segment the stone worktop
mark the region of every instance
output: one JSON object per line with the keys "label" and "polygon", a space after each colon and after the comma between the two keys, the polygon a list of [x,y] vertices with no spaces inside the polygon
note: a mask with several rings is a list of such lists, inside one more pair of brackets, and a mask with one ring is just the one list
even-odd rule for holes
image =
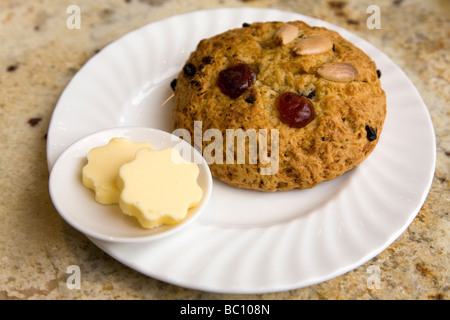
{"label": "stone worktop", "polygon": [[[450,2],[446,0],[254,0],[238,1],[216,0],[212,1],[148,0],[62,0],[13,1],[8,0],[0,2],[0,219],[0,299],[320,299],[450,299],[450,72]],[[402,68],[418,89],[429,109],[435,130],[437,143],[437,162],[433,183],[425,203],[407,230],[386,249],[376,257],[352,271],[325,282],[299,289],[275,293],[242,295],[211,293],[182,288],[147,277],[121,264],[99,249],[83,235],[64,222],[54,208],[48,193],[49,175],[46,158],[46,135],[53,110],[62,92],[76,72],[94,55],[106,45],[132,30],[151,22],[188,11],[211,8],[244,6],[287,10],[318,18],[345,28],[370,42],[389,56]],[[81,29],[69,30],[66,25],[68,7],[74,4],[81,8]],[[366,24],[368,7],[374,4],[381,8],[381,29],[369,29]],[[68,266],[77,265],[81,271],[81,287],[72,289],[67,286]],[[375,265],[380,269],[380,283],[376,288],[367,285],[368,268]]]}

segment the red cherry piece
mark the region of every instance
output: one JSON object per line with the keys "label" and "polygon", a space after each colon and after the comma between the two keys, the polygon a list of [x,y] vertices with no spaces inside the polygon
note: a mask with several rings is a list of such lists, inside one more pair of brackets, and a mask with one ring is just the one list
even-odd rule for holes
{"label": "red cherry piece", "polygon": [[244,63],[240,63],[221,71],[218,77],[218,85],[222,92],[232,98],[235,99],[244,93],[247,89],[253,85],[256,79],[256,74],[248,65]]}
{"label": "red cherry piece", "polygon": [[285,123],[292,127],[296,128],[300,128],[304,127],[314,119],[315,114],[313,105],[311,101],[307,98],[295,93],[287,92],[282,94],[277,98],[276,102],[276,106],[280,114],[280,119]]}

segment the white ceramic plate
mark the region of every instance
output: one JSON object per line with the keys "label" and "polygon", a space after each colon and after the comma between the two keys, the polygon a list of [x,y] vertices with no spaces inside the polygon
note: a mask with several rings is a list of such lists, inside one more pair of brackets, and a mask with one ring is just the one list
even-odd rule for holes
{"label": "white ceramic plate", "polygon": [[387,94],[388,113],[382,135],[376,149],[363,164],[335,180],[321,184],[312,190],[269,193],[235,189],[215,180],[209,208],[205,214],[179,234],[147,244],[133,244],[113,243],[91,239],[97,246],[122,263],[144,274],[169,283],[200,290],[225,293],[264,293],[298,288],[327,280],[351,270],[372,258],[391,244],[410,224],[424,202],[432,181],[435,163],[435,140],[433,127],[426,107],[416,89],[401,69],[383,53],[366,41],[343,29],[322,21],[294,13],[268,9],[243,8],[239,9],[221,9],[192,12],[152,23],[126,35],[105,48],[88,62],[73,79],[63,93],[54,111],[48,134],[48,163],[50,170],[57,158],[72,142],[94,131],[111,127],[134,125],[151,127],[172,132],[172,101],[163,104],[171,94],[170,81],[175,78],[199,40],[241,25],[245,22],[302,20],[310,24],[335,30],[369,54],[382,72],[382,84]]}
{"label": "white ceramic plate", "polygon": [[[167,132],[146,127],[119,127],[97,131],[77,141],[69,147],[59,156],[52,169],[49,181],[49,190],[52,201],[61,216],[71,225],[88,236],[99,240],[126,243],[139,243],[157,240],[181,231],[200,217],[208,203],[212,189],[212,178],[208,165],[199,152],[185,141]],[[200,169],[197,181],[203,192],[203,197],[200,203],[188,211],[188,216],[181,223],[174,225],[164,225],[150,229],[142,228],[135,218],[123,214],[118,205],[103,205],[96,202],[94,198],[94,192],[84,187],[81,182],[81,174],[83,166],[87,163],[87,154],[92,148],[106,145],[114,137],[123,137],[135,142],[148,142],[157,150],[173,147],[181,151],[185,149],[186,153],[181,153],[184,159],[188,161],[201,160],[196,162]],[[199,154],[196,158],[193,153]]]}

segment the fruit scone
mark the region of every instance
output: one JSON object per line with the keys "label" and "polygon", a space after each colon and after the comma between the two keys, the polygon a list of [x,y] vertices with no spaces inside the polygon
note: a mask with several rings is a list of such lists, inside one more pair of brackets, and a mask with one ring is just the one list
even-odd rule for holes
{"label": "fruit scone", "polygon": [[[380,74],[374,62],[361,50],[335,32],[322,27],[312,27],[300,21],[286,22],[260,22],[249,24],[200,41],[195,51],[191,53],[178,76],[174,93],[175,97],[174,121],[176,128],[187,129],[194,138],[196,126],[201,129],[201,134],[214,132],[201,140],[202,151],[215,161],[209,161],[212,175],[226,183],[236,187],[267,191],[302,189],[311,188],[322,182],[336,178],[364,161],[374,149],[379,139],[386,114],[386,98],[379,79]],[[240,147],[245,148],[245,161],[237,161]],[[253,159],[250,150],[257,149],[257,160]],[[238,139],[243,132],[245,140]],[[220,140],[224,148],[217,147]],[[210,147],[216,141],[215,148]]]}

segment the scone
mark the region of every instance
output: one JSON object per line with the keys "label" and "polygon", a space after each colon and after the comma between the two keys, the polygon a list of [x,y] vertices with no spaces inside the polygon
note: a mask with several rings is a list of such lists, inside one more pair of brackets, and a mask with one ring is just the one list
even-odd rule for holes
{"label": "scone", "polygon": [[[312,27],[300,21],[286,22],[263,22],[249,24],[200,41],[196,49],[190,56],[178,76],[175,89],[174,123],[176,128],[187,129],[193,145],[198,144],[207,159],[213,176],[232,186],[265,191],[301,189],[311,188],[324,181],[333,179],[361,164],[374,149],[380,137],[386,114],[386,98],[381,86],[376,65],[365,53],[335,32],[321,27]],[[245,162],[240,157],[245,149]],[[250,151],[256,149],[257,159]],[[246,140],[238,138],[241,133]],[[223,143],[223,148],[219,148],[219,143]]]}

